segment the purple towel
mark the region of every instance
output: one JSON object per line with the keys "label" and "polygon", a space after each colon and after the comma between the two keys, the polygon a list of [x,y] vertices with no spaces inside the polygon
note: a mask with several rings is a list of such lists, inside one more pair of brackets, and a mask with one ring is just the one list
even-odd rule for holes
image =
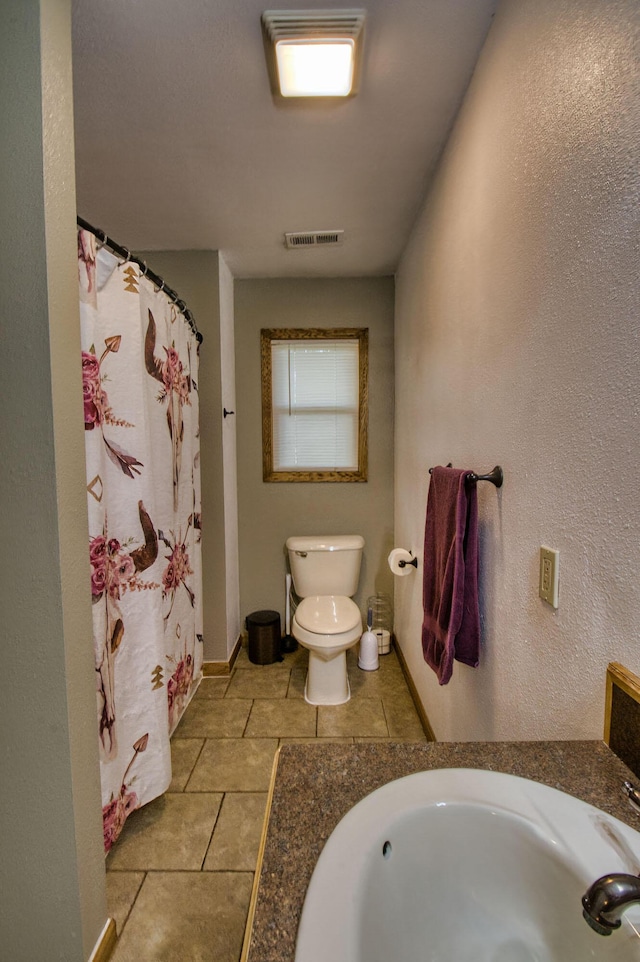
{"label": "purple towel", "polygon": [[469,471],[435,466],[432,471],[428,497],[425,532],[423,580],[423,595],[424,617],[422,631],[422,644],[425,661],[434,669],[441,685],[448,683],[452,674],[454,659],[476,668],[479,660],[478,553],[477,493],[475,484],[464,484]]}

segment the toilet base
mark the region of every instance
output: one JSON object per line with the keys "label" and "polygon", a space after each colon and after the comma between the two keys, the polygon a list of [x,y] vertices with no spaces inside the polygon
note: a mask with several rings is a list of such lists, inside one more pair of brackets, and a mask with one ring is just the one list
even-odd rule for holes
{"label": "toilet base", "polygon": [[351,696],[350,685],[348,680],[345,651],[340,652],[327,661],[310,649],[308,672],[304,692],[304,700],[311,705],[339,705],[348,702]]}

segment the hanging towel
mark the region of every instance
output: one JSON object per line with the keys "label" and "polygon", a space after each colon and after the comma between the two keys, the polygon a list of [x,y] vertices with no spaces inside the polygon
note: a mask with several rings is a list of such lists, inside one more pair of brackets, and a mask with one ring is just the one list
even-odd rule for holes
{"label": "hanging towel", "polygon": [[477,668],[479,657],[478,555],[477,494],[475,484],[464,483],[469,471],[438,466],[432,470],[426,515],[423,578],[423,595],[424,617],[422,631],[422,644],[425,661],[433,668],[441,685],[448,683],[452,674],[454,659]]}

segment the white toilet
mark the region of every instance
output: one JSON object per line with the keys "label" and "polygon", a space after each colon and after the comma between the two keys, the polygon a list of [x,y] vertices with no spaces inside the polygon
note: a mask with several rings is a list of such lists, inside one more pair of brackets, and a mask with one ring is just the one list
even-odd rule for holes
{"label": "white toilet", "polygon": [[309,650],[309,666],[304,696],[308,703],[314,705],[335,705],[347,702],[351,696],[346,664],[346,650],[358,642],[362,632],[362,620],[360,610],[351,598],[358,586],[364,539],[358,535],[324,537],[290,537],[286,543],[295,592],[302,599],[295,612],[292,623],[292,633],[299,643]]}

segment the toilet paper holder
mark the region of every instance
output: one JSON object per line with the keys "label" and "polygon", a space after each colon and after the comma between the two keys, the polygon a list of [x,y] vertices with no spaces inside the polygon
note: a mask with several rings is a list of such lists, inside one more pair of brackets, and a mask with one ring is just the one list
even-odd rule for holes
{"label": "toilet paper holder", "polygon": [[417,570],[418,566],[418,558],[414,557],[412,551],[402,548],[394,548],[391,552],[388,558],[388,564],[393,574],[397,576],[406,576],[410,574],[412,568]]}
{"label": "toilet paper holder", "polygon": [[411,561],[403,560],[399,560],[398,564],[400,568],[404,568],[408,566],[414,566],[417,570],[418,566],[418,561],[417,557],[413,557]]}

